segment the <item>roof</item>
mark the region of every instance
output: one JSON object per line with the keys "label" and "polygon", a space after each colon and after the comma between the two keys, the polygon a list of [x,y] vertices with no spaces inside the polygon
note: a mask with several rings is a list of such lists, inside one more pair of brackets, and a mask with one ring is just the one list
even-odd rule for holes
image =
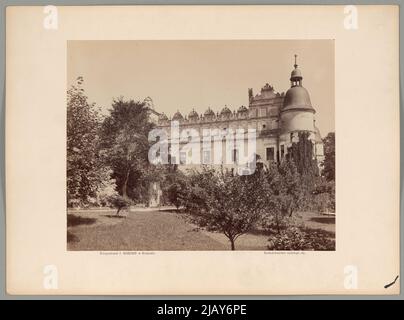
{"label": "roof", "polygon": [[224,114],[231,114],[232,113],[230,109],[226,106],[221,110],[221,114],[223,115]]}
{"label": "roof", "polygon": [[178,110],[174,115],[172,119],[173,120],[183,120],[183,116],[182,115]]}
{"label": "roof", "polygon": [[311,102],[308,91],[303,87],[301,86],[296,86],[292,87],[287,91],[284,99],[283,104],[282,112],[292,110],[305,110],[310,111],[314,113],[315,111],[311,104]]}
{"label": "roof", "polygon": [[199,118],[199,116],[197,112],[193,109],[190,113],[189,112],[188,118]]}
{"label": "roof", "polygon": [[299,68],[298,70],[297,66],[291,73],[291,77],[290,80],[297,79],[299,78],[302,79],[302,74],[300,70]]}
{"label": "roof", "polygon": [[247,112],[248,110],[245,106],[241,106],[240,108],[239,106],[238,112]]}
{"label": "roof", "polygon": [[209,108],[205,111],[204,115],[207,116],[211,115],[215,115],[215,113],[211,110],[213,109]]}

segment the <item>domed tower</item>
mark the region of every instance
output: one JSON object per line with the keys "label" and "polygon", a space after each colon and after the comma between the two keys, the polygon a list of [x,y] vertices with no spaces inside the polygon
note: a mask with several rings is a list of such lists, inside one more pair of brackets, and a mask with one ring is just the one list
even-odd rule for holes
{"label": "domed tower", "polygon": [[291,88],[286,92],[280,114],[282,133],[286,133],[298,131],[306,131],[315,132],[314,123],[314,117],[315,111],[311,104],[309,93],[302,85],[303,76],[300,70],[298,67],[296,59],[298,55],[295,55],[295,60],[294,69],[291,73],[290,82],[291,80]]}

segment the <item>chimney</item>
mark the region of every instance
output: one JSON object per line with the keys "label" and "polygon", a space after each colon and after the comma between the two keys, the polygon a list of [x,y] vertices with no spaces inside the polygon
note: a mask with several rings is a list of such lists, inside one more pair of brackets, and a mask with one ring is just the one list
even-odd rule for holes
{"label": "chimney", "polygon": [[248,89],[248,94],[249,100],[250,102],[253,98],[253,89],[251,88]]}

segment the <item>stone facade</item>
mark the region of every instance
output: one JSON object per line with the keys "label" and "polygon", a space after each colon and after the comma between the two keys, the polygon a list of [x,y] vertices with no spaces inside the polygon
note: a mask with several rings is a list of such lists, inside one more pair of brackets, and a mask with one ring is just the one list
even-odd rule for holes
{"label": "stone facade", "polygon": [[[163,113],[153,112],[157,115],[159,128],[165,129],[170,137],[171,121],[175,120],[179,122],[180,130],[195,129],[202,138],[204,129],[236,130],[242,128],[246,130],[255,129],[257,134],[256,147],[256,152],[263,163],[268,163],[272,161],[281,161],[286,155],[291,144],[298,140],[298,133],[302,131],[309,132],[309,139],[313,142],[315,153],[312,157],[316,157],[320,164],[323,159],[323,145],[320,133],[315,124],[315,110],[311,104],[309,93],[302,85],[303,76],[296,62],[290,78],[291,86],[286,93],[277,93],[269,83],[262,87],[260,92],[254,96],[253,89],[248,89],[249,106],[240,106],[237,110],[231,110],[226,106],[219,112],[215,113],[212,109],[208,108],[202,115],[192,110],[187,117],[177,111],[170,119]],[[184,163],[186,155],[180,154],[180,163]],[[207,155],[201,154],[201,159],[205,159]]]}

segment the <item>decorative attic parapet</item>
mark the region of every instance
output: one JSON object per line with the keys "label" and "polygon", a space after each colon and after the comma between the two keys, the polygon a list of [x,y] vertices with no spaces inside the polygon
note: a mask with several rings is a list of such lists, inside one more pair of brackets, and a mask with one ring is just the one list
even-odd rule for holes
{"label": "decorative attic parapet", "polygon": [[246,106],[242,106],[237,109],[232,111],[229,107],[225,106],[220,113],[216,113],[209,107],[204,113],[199,115],[194,109],[190,112],[188,116],[184,116],[178,111],[169,119],[164,113],[159,116],[158,123],[161,125],[165,125],[170,121],[177,121],[182,124],[195,124],[213,122],[228,121],[242,119],[249,119],[249,110]]}
{"label": "decorative attic parapet", "polygon": [[[194,109],[187,116],[183,116],[178,110],[170,120],[179,122],[185,124],[189,124],[194,123],[194,124],[235,120],[265,117],[258,114],[257,107],[264,107],[272,104],[276,107],[283,102],[285,94],[284,92],[280,93],[275,91],[273,86],[268,83],[266,83],[261,89],[260,93],[254,96],[252,87],[248,89],[249,105],[248,107],[242,106],[237,109],[232,111],[226,105],[220,112],[215,112],[209,107],[204,113],[199,115]],[[277,114],[272,110],[268,110],[270,116],[276,116]],[[161,125],[162,124],[166,123],[166,120],[162,119]],[[271,100],[275,100],[272,103]]]}

